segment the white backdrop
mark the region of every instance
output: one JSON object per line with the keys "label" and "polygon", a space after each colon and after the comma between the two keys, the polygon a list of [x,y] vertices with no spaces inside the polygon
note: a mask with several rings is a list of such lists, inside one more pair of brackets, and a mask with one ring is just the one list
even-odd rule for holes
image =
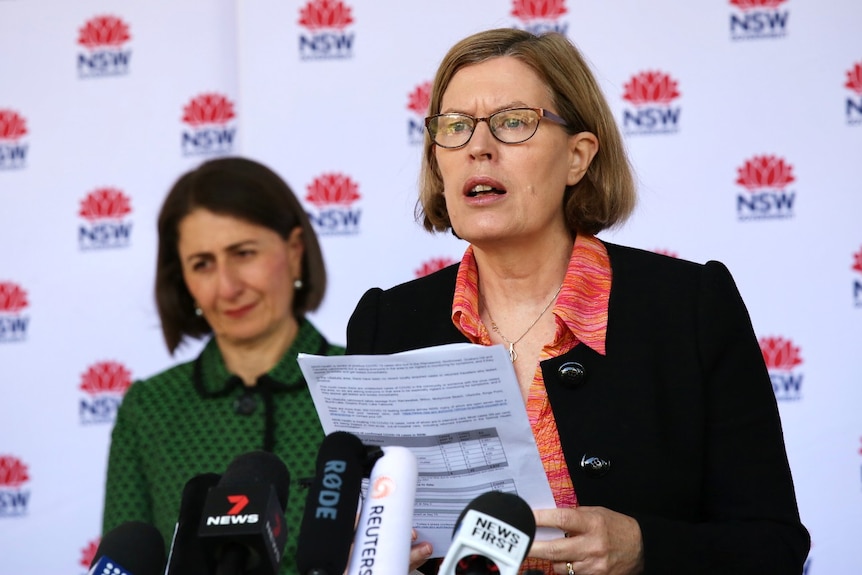
{"label": "white backdrop", "polygon": [[332,341],[344,343],[345,321],[367,287],[388,287],[459,259],[466,245],[449,235],[427,235],[412,219],[428,85],[445,51],[459,38],[488,27],[509,26],[563,31],[587,54],[626,138],[640,184],[640,204],[630,223],[603,238],[700,262],[716,258],[730,266],[749,308],[775,384],[803,520],[813,535],[808,574],[862,573],[862,360],[862,178],[862,4],[857,0],[555,0],[414,1],[144,0],[0,0],[0,392],[0,573],[82,574],[98,543],[107,448],[116,409],[128,384],[195,355],[201,344],[193,341],[172,358],[165,351],[152,298],[156,213],[170,185],[182,172],[215,155],[244,154],[274,167],[291,185],[314,219],[332,280],[324,306],[310,318]]}

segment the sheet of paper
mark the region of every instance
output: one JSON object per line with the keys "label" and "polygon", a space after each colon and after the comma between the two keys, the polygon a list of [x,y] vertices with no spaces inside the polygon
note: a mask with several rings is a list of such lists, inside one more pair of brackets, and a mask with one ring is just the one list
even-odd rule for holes
{"label": "sheet of paper", "polygon": [[[367,445],[399,445],[409,448],[417,457],[419,474],[413,522],[420,539],[430,541],[435,549],[434,556],[443,556],[450,545],[454,525],[460,513],[473,498],[487,491],[496,490],[516,493],[535,509],[556,507],[529,424],[522,397],[508,352],[500,345],[451,344],[389,355],[320,356],[299,354],[298,361],[308,383],[324,432],[345,431],[357,436]],[[558,530],[540,529],[535,536],[540,539],[562,536]]]}

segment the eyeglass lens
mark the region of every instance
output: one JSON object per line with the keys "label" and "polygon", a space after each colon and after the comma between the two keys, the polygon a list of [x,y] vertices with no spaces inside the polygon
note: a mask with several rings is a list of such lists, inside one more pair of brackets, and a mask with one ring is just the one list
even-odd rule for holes
{"label": "eyeglass lens", "polygon": [[464,114],[455,113],[443,114],[433,117],[428,126],[432,138],[437,145],[450,148],[463,146],[469,141],[479,121],[486,121],[492,134],[501,142],[512,144],[524,142],[535,134],[541,117],[537,111],[527,108],[519,108],[499,111],[486,118],[477,118]]}

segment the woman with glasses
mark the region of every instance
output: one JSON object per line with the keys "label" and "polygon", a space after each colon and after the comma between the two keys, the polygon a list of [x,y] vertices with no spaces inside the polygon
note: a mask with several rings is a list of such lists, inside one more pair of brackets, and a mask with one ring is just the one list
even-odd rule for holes
{"label": "woman with glasses", "polygon": [[[457,43],[442,60],[432,87],[417,214],[428,232],[452,232],[469,243],[460,263],[389,290],[369,289],[358,304],[348,324],[347,354],[381,354],[455,342],[504,346],[509,351],[541,458],[557,505],[555,509],[534,510],[538,526],[558,527],[567,537],[535,542],[522,569],[558,574],[709,573],[800,573],[809,548],[809,533],[801,524],[772,386],[745,306],[726,267],[717,261],[702,265],[600,241],[595,234],[625,221],[636,203],[633,176],[611,111],[583,57],[564,36],[553,33],[537,36],[514,28],[480,32]],[[427,543],[417,543],[410,558],[417,564],[434,554]]]}

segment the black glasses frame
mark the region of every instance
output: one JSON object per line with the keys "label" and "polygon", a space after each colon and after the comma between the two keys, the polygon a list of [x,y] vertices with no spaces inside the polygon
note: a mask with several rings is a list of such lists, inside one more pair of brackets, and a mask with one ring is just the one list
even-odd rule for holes
{"label": "black glasses frame", "polygon": [[[476,128],[480,122],[486,122],[492,135],[500,142],[506,144],[520,144],[532,138],[537,132],[542,119],[547,119],[568,129],[569,125],[566,120],[558,115],[543,108],[523,107],[516,107],[498,111],[486,117],[474,117],[468,114],[454,112],[437,114],[425,118],[425,126],[432,141],[436,145],[446,149],[456,149],[467,145],[472,138]],[[538,114],[539,118],[536,124],[535,130],[528,136],[521,140],[513,142],[507,142],[498,137],[493,128],[490,120],[500,114],[520,110],[530,110]],[[436,119],[448,116],[455,116],[468,119],[473,122],[473,126],[467,139],[464,143],[456,146],[450,146],[439,143],[436,139],[436,131],[432,131],[431,125]]]}

